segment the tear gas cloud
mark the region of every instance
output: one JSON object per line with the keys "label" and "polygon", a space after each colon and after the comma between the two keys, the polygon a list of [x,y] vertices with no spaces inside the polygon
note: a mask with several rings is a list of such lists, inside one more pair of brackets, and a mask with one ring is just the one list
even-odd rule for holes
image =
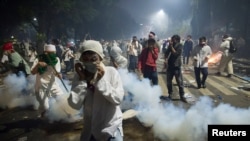
{"label": "tear gas cloud", "polygon": [[[187,110],[181,102],[178,106],[168,103],[160,103],[159,96],[163,94],[160,86],[151,86],[148,79],[143,79],[139,80],[137,75],[130,73],[126,70],[119,70],[123,82],[124,88],[126,92],[126,96],[121,106],[124,109],[128,109],[132,108],[138,111],[137,118],[144,126],[152,127],[155,136],[163,140],[176,140],[197,141],[203,139],[205,140],[207,135],[207,124],[250,124],[250,108],[246,109],[234,107],[228,104],[219,104],[218,106],[214,106],[212,100],[208,97],[203,96],[193,105]],[[0,87],[0,108],[8,108],[32,106],[36,109],[38,109],[38,105],[34,93],[35,76],[30,76],[26,81],[24,76],[16,77],[16,75],[9,75],[4,80],[5,87]],[[69,93],[65,91],[65,94],[55,99],[53,98],[50,99],[50,108],[46,115],[51,122],[57,121],[72,122],[79,120],[82,116],[81,110],[77,111],[69,107],[67,100]],[[57,80],[63,91],[65,89],[58,78]],[[66,85],[70,90],[70,85],[69,81],[64,80]]]}
{"label": "tear gas cloud", "polygon": [[[34,89],[35,85],[35,76],[31,75],[26,79],[24,75],[21,75],[17,77],[15,74],[11,74],[6,77],[3,79],[4,84],[0,89],[0,107],[3,109],[9,108],[22,107],[24,108],[28,106],[32,106],[34,110],[38,110],[39,108],[39,103],[37,102]],[[64,92],[64,94],[59,96],[55,98],[50,98],[49,102],[50,104],[50,108],[46,114],[50,122],[59,121],[69,122],[73,122],[78,120],[83,117],[82,116],[82,110],[77,111],[77,110],[72,109],[68,104],[67,99],[69,95],[69,94],[65,89],[61,82],[57,77],[56,80]],[[64,81],[64,82],[69,91],[70,89],[70,85],[69,81],[65,80]]]}
{"label": "tear gas cloud", "polygon": [[[137,76],[128,72],[124,70],[120,70],[121,75],[125,90],[130,92],[133,100],[132,103],[131,98],[125,99],[124,103],[128,103],[123,107],[126,108],[135,108],[138,112],[137,117],[142,124],[149,127],[152,127],[155,136],[163,140],[194,141],[206,140],[207,136],[207,125],[212,124],[250,124],[250,106],[248,109],[238,108],[232,106],[228,104],[220,104],[217,106],[215,106],[212,100],[208,97],[204,96],[197,100],[197,102],[188,109],[184,108],[183,102],[177,106],[170,103],[160,103],[159,96],[163,94],[159,86],[150,86],[149,81],[144,79],[141,81],[139,81]],[[132,104],[128,104],[130,101]],[[130,107],[124,107],[130,105]]]}
{"label": "tear gas cloud", "polygon": [[4,85],[0,88],[0,107],[4,109],[6,108],[23,107],[30,106],[30,105],[34,106],[34,110],[38,108],[38,103],[36,103],[36,101],[35,97],[30,97],[32,90],[34,87],[35,80],[34,77],[29,77],[26,79],[24,75],[20,75],[18,78],[15,74],[11,74],[6,77],[5,77],[3,81]]}

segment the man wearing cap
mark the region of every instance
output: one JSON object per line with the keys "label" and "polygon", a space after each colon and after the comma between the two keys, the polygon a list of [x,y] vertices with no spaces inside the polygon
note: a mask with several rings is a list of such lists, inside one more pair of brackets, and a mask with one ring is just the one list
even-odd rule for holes
{"label": "man wearing cap", "polygon": [[234,39],[233,38],[226,34],[222,37],[222,42],[220,46],[220,50],[223,52],[220,63],[218,69],[217,75],[221,75],[221,73],[225,71],[226,68],[227,70],[226,69],[227,74],[227,77],[231,77],[233,73],[233,65],[232,61],[233,57],[233,54],[229,52],[230,42],[230,41]]}
{"label": "man wearing cap", "polygon": [[[10,67],[12,71],[13,72],[19,76],[21,71],[26,76],[28,76],[31,72],[30,73],[30,68],[28,64],[25,60],[19,53],[14,50],[13,45],[11,42],[8,42],[4,44],[3,47],[2,46],[4,56],[2,57],[6,57],[7,55],[7,62]],[[5,62],[1,62],[3,63],[6,63],[6,59],[3,59],[1,60]]]}
{"label": "man wearing cap", "polygon": [[84,127],[81,136],[81,141],[123,141],[122,115],[120,105],[123,99],[124,95],[124,91],[121,78],[117,70],[113,67],[109,66],[105,66],[102,62],[104,57],[102,45],[98,41],[90,40],[85,41],[80,49],[81,53],[80,59],[81,63],[75,63],[75,69],[76,73],[73,80],[70,95],[68,99],[68,102],[71,107],[78,110],[83,106],[84,116]]}
{"label": "man wearing cap", "polygon": [[158,85],[158,79],[157,66],[156,61],[158,58],[158,52],[159,54],[158,48],[157,48],[155,39],[149,39],[148,42],[148,47],[143,49],[139,59],[138,62],[138,69],[139,73],[142,73],[144,78],[148,78],[152,83],[154,85]]}
{"label": "man wearing cap", "polygon": [[31,70],[32,74],[36,74],[35,94],[38,102],[39,102],[39,109],[41,112],[41,117],[44,117],[49,108],[49,98],[52,97],[56,98],[58,96],[63,94],[63,92],[56,80],[55,78],[56,76],[60,77],[58,75],[61,70],[61,67],[60,60],[56,55],[56,49],[54,45],[50,44],[44,46],[44,53],[39,55],[34,62],[31,68]]}

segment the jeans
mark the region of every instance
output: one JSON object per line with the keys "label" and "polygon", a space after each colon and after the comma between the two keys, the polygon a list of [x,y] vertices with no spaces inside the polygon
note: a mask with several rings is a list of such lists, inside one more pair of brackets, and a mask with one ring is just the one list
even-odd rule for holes
{"label": "jeans", "polygon": [[145,78],[149,78],[147,79],[151,80],[153,85],[158,85],[158,75],[157,71],[152,69],[153,68],[148,67],[147,66],[143,72],[143,77]]}
{"label": "jeans", "polygon": [[190,54],[185,54],[187,55],[183,55],[183,64],[186,65],[184,64],[189,64],[189,60]]}
{"label": "jeans", "polygon": [[[201,87],[201,85],[205,85],[205,82],[207,78],[208,74],[208,68],[202,68],[194,67],[195,76],[198,87]],[[202,73],[202,80],[200,77],[200,73]]]}
{"label": "jeans", "polygon": [[167,72],[167,85],[169,96],[171,96],[173,92],[172,83],[173,77],[175,77],[179,90],[179,94],[181,98],[182,97],[184,96],[184,90],[183,79],[181,69],[181,67],[168,67]]}
{"label": "jeans", "polygon": [[137,70],[138,56],[130,55],[129,55],[129,61],[128,70],[134,72],[135,72],[136,68]]}

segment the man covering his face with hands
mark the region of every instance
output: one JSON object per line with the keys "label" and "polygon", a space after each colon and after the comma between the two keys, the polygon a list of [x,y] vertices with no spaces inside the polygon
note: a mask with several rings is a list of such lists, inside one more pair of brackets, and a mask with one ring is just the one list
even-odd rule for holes
{"label": "man covering his face with hands", "polygon": [[[194,71],[197,85],[197,89],[204,88],[206,88],[206,81],[208,74],[208,61],[212,53],[210,46],[208,46],[206,41],[206,37],[203,36],[199,38],[199,44],[196,46],[194,48],[191,54],[193,58]],[[202,73],[202,78],[201,76]]]}
{"label": "man covering his face with hands", "polygon": [[117,70],[113,67],[105,66],[102,62],[104,56],[103,51],[101,44],[97,41],[91,40],[86,40],[83,44],[81,51],[80,63],[75,64],[75,71],[77,72],[74,77],[70,94],[68,101],[70,106],[75,109],[80,109],[83,105],[84,115],[84,127],[81,136],[81,141],[122,141],[123,139],[122,117],[122,113],[120,107],[122,101],[124,96],[124,91],[121,79],[119,74]]}

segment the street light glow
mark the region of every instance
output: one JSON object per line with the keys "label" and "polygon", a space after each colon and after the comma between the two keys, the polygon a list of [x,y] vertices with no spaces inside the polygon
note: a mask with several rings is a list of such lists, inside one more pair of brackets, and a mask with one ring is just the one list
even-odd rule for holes
{"label": "street light glow", "polygon": [[158,33],[159,36],[165,36],[166,33],[168,29],[169,20],[168,15],[163,9],[160,9],[160,10],[153,14],[152,15],[150,19],[151,19],[151,23],[149,24],[151,24],[154,31]]}
{"label": "street light glow", "polygon": [[162,9],[157,13],[160,15],[164,15],[164,10]]}
{"label": "street light glow", "polygon": [[163,9],[162,9],[158,11],[155,16],[159,19],[161,19],[161,18],[166,16],[166,15]]}

